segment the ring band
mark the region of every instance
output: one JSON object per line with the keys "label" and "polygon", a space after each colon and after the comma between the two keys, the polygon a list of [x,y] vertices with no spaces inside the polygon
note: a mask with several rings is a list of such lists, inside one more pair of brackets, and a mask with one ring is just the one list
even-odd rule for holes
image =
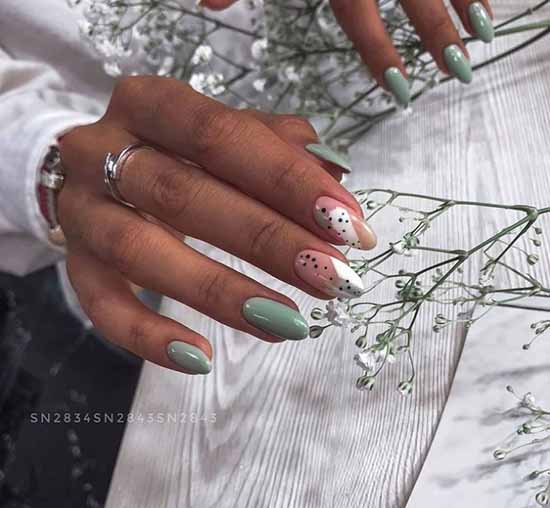
{"label": "ring band", "polygon": [[122,169],[125,162],[134,152],[140,149],[146,149],[153,150],[153,148],[143,143],[134,143],[127,146],[117,155],[110,153],[106,155],[104,167],[104,181],[112,197],[117,201],[128,207],[135,208],[135,205],[125,200],[122,196],[118,188],[118,183],[121,178]]}

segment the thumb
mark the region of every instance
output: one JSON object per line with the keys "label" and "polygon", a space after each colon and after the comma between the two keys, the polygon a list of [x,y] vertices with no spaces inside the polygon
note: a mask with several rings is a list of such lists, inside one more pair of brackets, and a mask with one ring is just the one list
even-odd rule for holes
{"label": "thumb", "polygon": [[238,0],[199,0],[198,5],[213,10],[222,10],[234,4]]}

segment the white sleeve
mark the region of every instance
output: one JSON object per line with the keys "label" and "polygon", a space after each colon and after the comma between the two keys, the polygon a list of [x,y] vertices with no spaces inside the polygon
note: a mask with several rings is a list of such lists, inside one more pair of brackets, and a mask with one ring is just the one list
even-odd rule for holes
{"label": "white sleeve", "polygon": [[101,116],[103,106],[64,89],[63,80],[55,70],[42,63],[14,60],[0,49],[0,271],[23,275],[58,261],[62,256],[59,250],[51,247],[47,239],[47,225],[41,214],[36,197],[36,187],[38,171],[49,146],[59,135],[76,126],[94,122]]}

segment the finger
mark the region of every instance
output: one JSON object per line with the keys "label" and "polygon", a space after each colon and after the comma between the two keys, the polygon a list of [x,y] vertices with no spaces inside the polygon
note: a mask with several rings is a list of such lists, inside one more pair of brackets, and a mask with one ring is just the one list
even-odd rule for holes
{"label": "finger", "polygon": [[441,70],[454,76],[464,83],[470,83],[473,77],[468,52],[442,0],[401,0],[402,5],[422,40],[424,46],[432,55]]}
{"label": "finger", "polygon": [[[71,242],[88,251],[125,278],[136,284],[177,300],[222,323],[270,342],[279,342],[286,339],[296,340],[305,338],[308,333],[307,323],[290,299],[261,285],[247,277],[198,253],[178,240],[165,230],[143,219],[129,209],[109,200],[99,200],[95,198],[82,207],[82,199],[65,193],[68,189],[64,188],[59,195],[59,209],[62,226]],[[73,219],[65,221],[68,216]]]}
{"label": "finger", "polygon": [[[320,202],[330,200],[358,219],[357,224],[362,221],[363,213],[355,198],[332,178],[321,166],[298,152],[262,123],[200,94],[178,81],[164,79],[161,87],[158,78],[140,77],[136,83],[132,80],[122,82],[122,88],[114,95],[120,97],[114,101],[120,104],[126,101],[133,107],[119,106],[113,121],[122,122],[123,127],[139,138],[149,140],[198,164],[215,177],[226,182],[316,234],[323,229],[329,232],[328,217],[322,218],[318,212]],[[375,242],[371,236],[371,241],[365,243],[364,248],[371,248]],[[364,226],[365,241],[372,231]],[[147,98],[141,96],[144,91],[141,87],[147,88]]]}
{"label": "finger", "polygon": [[[278,278],[318,297],[354,296],[363,289],[362,283],[347,265],[342,254],[322,241],[318,236],[335,237],[341,243],[356,247],[364,228],[364,221],[357,224],[347,211],[325,199],[319,202],[326,210],[318,212],[328,216],[326,231],[318,225],[319,235],[315,235],[261,203],[243,194],[233,187],[215,178],[198,167],[175,159],[155,150],[136,150],[124,161],[117,186],[125,200],[184,234],[203,240],[254,264]],[[114,146],[114,154],[135,141],[120,131],[92,133],[88,143],[85,131],[78,137],[83,149],[77,151],[81,158],[92,161],[101,151],[94,150],[88,154],[85,147],[103,146],[108,151]],[[302,267],[304,256],[313,252],[312,258],[326,260],[321,269],[324,277],[313,276],[312,272],[318,269],[315,263]],[[332,274],[334,267],[338,267],[339,276]],[[89,192],[89,183],[82,192]],[[347,280],[356,282],[343,284]]]}
{"label": "finger", "polygon": [[492,20],[493,16],[492,10],[488,0],[452,0],[452,5],[461,19],[464,26],[469,33],[483,41],[489,43],[493,41],[495,33]]}
{"label": "finger", "polygon": [[399,104],[406,107],[410,101],[410,88],[405,67],[385,28],[379,12],[376,0],[331,0],[331,6],[339,23],[353,44],[371,73],[378,83],[393,95]]}
{"label": "finger", "polygon": [[111,341],[141,357],[162,366],[192,374],[207,374],[211,369],[212,347],[205,338],[173,320],[162,316],[150,310],[134,295],[129,284],[113,269],[101,262],[95,257],[84,252],[70,253],[67,259],[68,274],[83,309],[98,330]]}
{"label": "finger", "polygon": [[212,10],[222,10],[234,4],[238,0],[200,0],[198,4],[199,6],[208,8]]}
{"label": "finger", "polygon": [[351,170],[351,162],[342,154],[321,143],[315,130],[311,124],[305,119],[301,117],[293,115],[278,115],[250,109],[245,112],[260,121],[269,128],[283,140],[301,150],[302,155],[308,157],[314,162],[318,163],[338,181],[342,180],[342,173],[350,174]]}

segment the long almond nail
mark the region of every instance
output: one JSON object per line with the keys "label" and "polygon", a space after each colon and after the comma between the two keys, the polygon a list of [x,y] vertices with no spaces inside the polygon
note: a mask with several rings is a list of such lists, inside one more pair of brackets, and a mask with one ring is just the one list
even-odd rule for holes
{"label": "long almond nail", "polygon": [[179,366],[188,371],[195,374],[208,374],[211,370],[212,366],[210,360],[200,348],[184,342],[175,340],[169,343],[166,349],[168,357]]}
{"label": "long almond nail", "polygon": [[309,333],[309,328],[306,320],[298,311],[284,304],[267,298],[257,297],[253,297],[245,301],[243,308],[243,314],[248,323],[266,332],[281,338],[291,340],[301,340],[307,338]]}
{"label": "long almond nail", "polygon": [[482,41],[488,43],[494,40],[495,32],[492,21],[487,11],[481,2],[475,2],[469,5],[468,12],[470,22],[475,33]]}
{"label": "long almond nail", "polygon": [[452,75],[458,78],[462,83],[469,84],[472,80],[473,76],[471,64],[469,60],[465,55],[460,47],[454,43],[444,49],[444,58],[448,68]]}
{"label": "long almond nail", "polygon": [[340,244],[344,243],[355,248],[365,250],[372,249],[377,243],[376,235],[363,219],[356,214],[353,210],[337,200],[329,197],[319,197],[315,203],[314,216],[317,223],[330,234],[336,243]]}
{"label": "long almond nail", "polygon": [[319,143],[313,143],[305,146],[305,149],[311,153],[322,159],[338,166],[342,169],[344,173],[351,173],[351,164],[349,160],[342,153],[337,152],[326,145]]}
{"label": "long almond nail", "polygon": [[361,279],[347,264],[336,258],[314,250],[304,250],[297,255],[295,262],[295,271],[300,278],[313,287],[332,297],[353,298],[361,295],[365,289]]}
{"label": "long almond nail", "polygon": [[406,107],[409,105],[411,97],[410,85],[408,81],[397,67],[389,67],[384,73],[384,82],[395,98],[396,100],[401,106]]}

